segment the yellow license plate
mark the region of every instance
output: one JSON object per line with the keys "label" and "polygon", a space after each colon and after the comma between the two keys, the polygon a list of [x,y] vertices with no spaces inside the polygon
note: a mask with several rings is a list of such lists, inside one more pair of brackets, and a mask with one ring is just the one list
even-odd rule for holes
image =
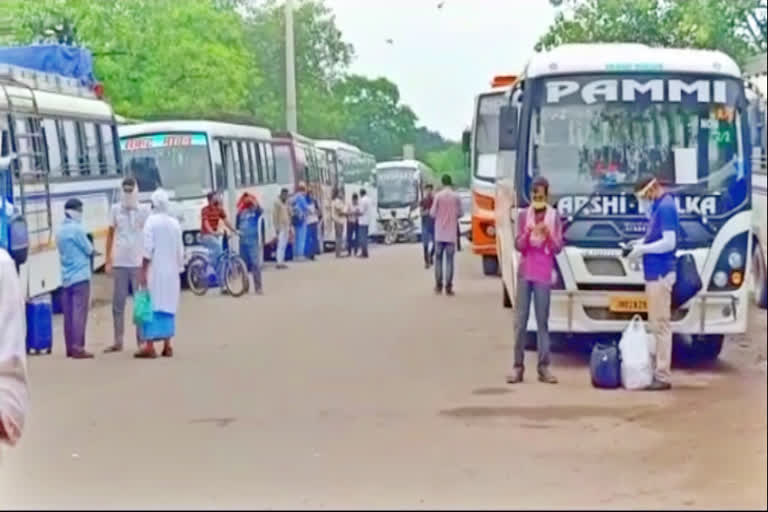
{"label": "yellow license plate", "polygon": [[618,297],[611,297],[609,307],[610,311],[618,313],[639,313],[648,311],[648,304],[646,298],[628,297],[616,296]]}

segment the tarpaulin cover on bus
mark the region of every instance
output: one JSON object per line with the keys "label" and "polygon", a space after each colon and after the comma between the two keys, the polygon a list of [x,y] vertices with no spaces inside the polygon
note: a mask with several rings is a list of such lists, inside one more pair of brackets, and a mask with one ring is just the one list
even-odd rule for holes
{"label": "tarpaulin cover on bus", "polygon": [[83,48],[53,44],[48,45],[38,45],[11,47],[0,47],[0,63],[3,63],[77,79],[83,86],[92,86],[95,82],[93,71],[93,61],[91,52]]}

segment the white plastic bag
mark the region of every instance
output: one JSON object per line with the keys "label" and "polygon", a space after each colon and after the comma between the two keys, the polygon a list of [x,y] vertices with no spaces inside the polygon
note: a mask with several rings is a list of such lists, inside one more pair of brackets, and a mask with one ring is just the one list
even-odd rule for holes
{"label": "white plastic bag", "polygon": [[619,348],[621,355],[621,377],[623,386],[627,389],[634,390],[642,389],[650,385],[653,379],[653,372],[649,348],[649,336],[646,330],[644,322],[640,316],[635,316],[630,322],[623,334],[619,344]]}

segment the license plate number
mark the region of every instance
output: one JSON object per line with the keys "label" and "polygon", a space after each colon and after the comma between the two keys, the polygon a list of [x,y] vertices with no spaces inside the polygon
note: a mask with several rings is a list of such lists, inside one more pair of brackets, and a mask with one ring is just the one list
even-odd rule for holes
{"label": "license plate number", "polygon": [[610,311],[618,313],[639,313],[648,311],[648,304],[646,298],[630,297],[612,297],[610,301],[610,305],[609,307]]}

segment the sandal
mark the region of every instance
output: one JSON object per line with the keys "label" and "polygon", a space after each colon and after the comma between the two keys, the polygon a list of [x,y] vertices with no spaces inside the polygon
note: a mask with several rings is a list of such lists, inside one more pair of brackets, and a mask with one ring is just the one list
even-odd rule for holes
{"label": "sandal", "polygon": [[123,346],[112,345],[103,350],[105,354],[110,353],[115,353],[120,352],[123,350]]}
{"label": "sandal", "polygon": [[164,347],[164,348],[161,354],[163,356],[161,357],[169,358],[173,357],[173,348],[169,346],[168,347]]}
{"label": "sandal", "polygon": [[152,349],[144,349],[140,350],[134,354],[134,358],[141,359],[153,359],[157,357],[157,356],[156,352]]}

